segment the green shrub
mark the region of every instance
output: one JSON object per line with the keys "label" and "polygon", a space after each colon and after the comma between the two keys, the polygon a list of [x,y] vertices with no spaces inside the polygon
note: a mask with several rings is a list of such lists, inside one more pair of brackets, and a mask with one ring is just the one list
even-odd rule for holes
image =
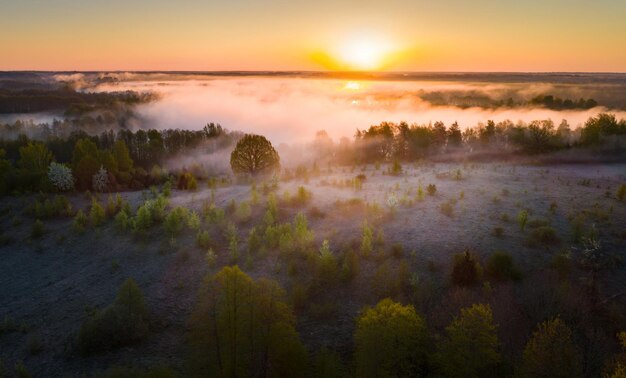
{"label": "green shrub", "polygon": [[188,190],[193,191],[197,190],[197,181],[193,174],[189,172],[185,172],[180,175],[178,180],[177,187],[180,190]]}
{"label": "green shrub", "polygon": [[205,256],[205,260],[207,264],[209,267],[213,267],[215,265],[217,258],[217,256],[213,250],[214,249],[209,248]]}
{"label": "green shrub", "polygon": [[79,210],[76,214],[73,221],[73,228],[76,232],[81,233],[83,233],[87,227],[89,222],[88,218],[82,210]]}
{"label": "green shrub", "polygon": [[521,231],[523,232],[525,229],[528,219],[528,212],[525,210],[521,210],[518,214],[517,218],[520,228]]}
{"label": "green shrub", "polygon": [[299,186],[295,196],[290,202],[294,205],[300,205],[298,206],[304,205],[310,202],[312,198],[312,193],[302,186]]}
{"label": "green shrub", "polygon": [[550,221],[546,219],[538,218],[536,218],[528,220],[527,225],[528,227],[532,229],[551,225],[550,224]]}
{"label": "green shrub", "polygon": [[196,235],[196,243],[198,247],[205,249],[209,247],[211,242],[211,238],[208,231],[204,230],[199,230]]}
{"label": "green shrub", "polygon": [[373,230],[365,220],[362,226],[362,233],[361,244],[360,248],[362,256],[370,256],[373,252],[373,242],[374,244],[373,235]]}
{"label": "green shrub", "polygon": [[134,221],[135,229],[138,231],[146,230],[152,226],[152,218],[148,204],[145,204],[138,208]]}
{"label": "green shrub", "polygon": [[556,233],[555,229],[549,226],[543,226],[533,229],[527,240],[528,244],[533,247],[544,246],[555,245],[560,243],[560,239]]}
{"label": "green shrub", "polygon": [[230,223],[227,228],[226,234],[226,238],[228,241],[228,250],[232,261],[237,263],[239,252],[239,242],[238,231],[236,227],[233,223]]}
{"label": "green shrub", "polygon": [[452,283],[458,286],[472,286],[477,284],[480,282],[482,274],[482,268],[474,255],[468,249],[463,253],[461,253],[454,256],[453,269],[452,268],[451,279]]}
{"label": "green shrub", "polygon": [[119,212],[118,212],[114,219],[115,225],[118,229],[118,230],[123,232],[127,231],[130,227],[131,226],[130,222],[131,220],[127,212],[128,211],[123,210]]}
{"label": "green shrub", "polygon": [[336,282],[338,275],[337,259],[332,251],[328,240],[324,240],[319,250],[318,259],[318,265],[317,276],[319,280],[322,285],[330,285]]}
{"label": "green shrub", "polygon": [[234,215],[235,213],[235,218],[240,222],[245,222],[249,221],[252,215],[252,210],[250,204],[246,201],[242,201],[236,209]]}
{"label": "green shrub", "polygon": [[248,255],[252,255],[256,253],[261,249],[262,243],[261,237],[257,228],[258,227],[254,227],[250,230],[247,243],[248,251]]}
{"label": "green shrub", "polygon": [[102,206],[95,198],[93,198],[90,210],[90,219],[92,226],[97,227],[103,223],[106,217],[105,209]]}
{"label": "green shrub", "polygon": [[31,238],[35,239],[39,239],[40,238],[45,234],[46,230],[46,229],[44,225],[40,220],[36,220],[33,225],[31,232]]}
{"label": "green shrub", "polygon": [[144,302],[143,295],[133,279],[128,279],[122,285],[113,304],[100,312],[96,312],[94,316],[86,320],[82,325],[78,334],[76,345],[80,353],[84,355],[101,352],[135,344],[145,338],[148,332],[147,322],[148,318],[148,311]]}
{"label": "green shrub", "polygon": [[389,169],[389,174],[397,176],[402,174],[402,167],[398,160],[394,160],[393,164],[392,165]]}
{"label": "green shrub", "polygon": [[200,218],[198,215],[195,211],[190,211],[187,217],[187,225],[191,231],[196,231],[200,228],[201,222]]}
{"label": "green shrub", "polygon": [[296,246],[303,250],[310,246],[313,241],[314,237],[313,231],[308,228],[308,222],[306,217],[303,212],[299,212],[295,217],[293,227],[294,232],[293,237]]}
{"label": "green shrub", "polygon": [[69,201],[64,195],[56,195],[53,200],[46,199],[42,202],[38,198],[33,205],[28,208],[28,212],[33,215],[37,219],[49,219],[64,216],[71,216],[73,212],[71,203]]}
{"label": "green shrub", "polygon": [[177,236],[181,233],[188,215],[188,210],[183,207],[177,207],[172,209],[169,214],[165,218],[163,225],[165,230],[169,237],[173,237]]}
{"label": "green shrub", "polygon": [[210,204],[207,208],[203,209],[203,213],[205,218],[209,223],[216,224],[223,224],[225,217],[225,213],[224,209],[217,207],[213,204]]}
{"label": "green shrub", "polygon": [[501,282],[511,280],[516,281],[521,279],[521,273],[515,264],[511,255],[505,252],[498,251],[492,254],[487,260],[485,266],[485,273],[490,279]]}
{"label": "green shrub", "polygon": [[428,195],[433,196],[436,194],[437,190],[437,188],[435,184],[429,184],[427,187],[427,191]]}
{"label": "green shrub", "polygon": [[417,190],[416,193],[416,197],[418,201],[422,201],[424,198],[424,192],[421,185],[419,185]]}

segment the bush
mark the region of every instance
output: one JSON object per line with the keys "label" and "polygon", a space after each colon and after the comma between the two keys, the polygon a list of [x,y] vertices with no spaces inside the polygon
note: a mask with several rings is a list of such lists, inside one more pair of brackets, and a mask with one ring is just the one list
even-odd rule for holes
{"label": "bush", "polygon": [[188,215],[188,210],[183,207],[177,207],[172,209],[168,215],[167,215],[163,224],[165,230],[170,237],[174,237],[179,235],[182,231],[185,224],[185,221]]}
{"label": "bush", "polygon": [[252,215],[252,210],[250,204],[246,201],[242,201],[236,209],[234,213],[236,219],[240,222],[245,222],[249,221]]}
{"label": "bush", "polygon": [[129,229],[131,224],[130,222],[131,220],[128,214],[125,210],[121,210],[115,217],[114,220],[115,224],[118,229],[119,230],[123,232],[128,230]]}
{"label": "bush", "polygon": [[486,261],[485,268],[486,275],[493,280],[501,282],[511,280],[516,281],[521,279],[521,273],[514,263],[512,256],[505,252],[494,252]]}
{"label": "bush", "polygon": [[472,286],[479,283],[482,275],[482,269],[475,257],[468,249],[465,252],[454,256],[453,267],[451,277],[452,283],[458,286]]}
{"label": "bush", "polygon": [[196,237],[196,243],[198,247],[205,249],[209,247],[211,242],[211,239],[208,231],[204,230],[204,231],[201,230],[197,232]]}
{"label": "bush", "polygon": [[392,165],[389,169],[389,174],[397,176],[402,174],[402,167],[398,160],[394,160],[393,164]]}
{"label": "bush", "polygon": [[546,219],[538,218],[533,218],[535,219],[531,219],[527,222],[527,226],[532,229],[541,227],[548,226],[550,225],[550,221]]}
{"label": "bush", "polygon": [[113,304],[85,321],[82,325],[78,334],[76,345],[80,353],[84,355],[101,352],[135,344],[145,338],[148,332],[147,322],[148,318],[148,311],[144,302],[143,295],[133,279],[128,279],[122,285]]}
{"label": "bush", "polygon": [[36,220],[33,225],[31,232],[31,238],[35,239],[39,239],[40,238],[45,234],[46,230],[44,225],[40,220]]}
{"label": "bush", "polygon": [[81,233],[83,233],[87,227],[89,222],[88,218],[82,210],[79,210],[76,214],[73,221],[73,228],[76,232]]}
{"label": "bush", "polygon": [[449,217],[453,217],[454,215],[454,210],[453,203],[449,201],[446,202],[442,203],[441,203],[439,207],[441,212],[445,215]]}
{"label": "bush", "polygon": [[493,236],[500,238],[502,238],[504,235],[504,228],[498,226],[493,229]]}
{"label": "bush", "polygon": [[75,181],[70,168],[62,164],[52,162],[48,169],[48,179],[57,190],[62,191],[67,191],[73,189]]}
{"label": "bush", "polygon": [[217,256],[213,250],[209,248],[205,256],[205,260],[207,264],[209,267],[213,267],[215,265],[217,258]]}
{"label": "bush", "polygon": [[373,253],[373,230],[369,225],[366,220],[362,226],[362,236],[360,249],[363,256],[368,256]]}
{"label": "bush", "polygon": [[555,245],[560,243],[560,240],[556,233],[555,229],[551,227],[547,226],[543,226],[533,229],[527,240],[528,244],[534,247]]}
{"label": "bush", "polygon": [[521,210],[518,214],[517,218],[520,228],[521,231],[523,232],[525,229],[528,219],[528,212],[525,210]]}
{"label": "bush", "polygon": [[312,193],[302,186],[300,186],[297,191],[296,195],[292,200],[292,204],[295,205],[301,206],[306,204],[310,202],[312,198]]}
{"label": "bush", "polygon": [[232,261],[237,263],[239,251],[239,244],[238,231],[236,227],[233,223],[230,223],[227,228],[226,235],[228,242],[228,250]]}
{"label": "bush", "polygon": [[92,226],[97,227],[103,223],[106,217],[105,211],[101,204],[94,198],[93,197],[90,212],[90,219]]}
{"label": "bush", "polygon": [[62,195],[56,195],[53,200],[47,199],[44,201],[36,200],[32,206],[27,210],[37,219],[49,219],[61,216],[72,216],[72,205],[66,197]]}
{"label": "bush", "polygon": [[427,187],[427,191],[428,195],[433,196],[436,194],[437,190],[436,185],[434,184],[429,184]]}
{"label": "bush", "polygon": [[182,190],[188,190],[195,191],[197,188],[197,181],[193,174],[189,172],[184,172],[179,176],[177,184],[177,189]]}

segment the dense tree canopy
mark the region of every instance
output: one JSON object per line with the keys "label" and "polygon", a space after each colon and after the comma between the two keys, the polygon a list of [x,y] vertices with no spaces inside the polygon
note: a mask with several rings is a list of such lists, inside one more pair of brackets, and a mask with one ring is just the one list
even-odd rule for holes
{"label": "dense tree canopy", "polygon": [[565,324],[561,319],[557,318],[540,324],[526,345],[523,355],[522,377],[535,377],[574,378],[583,376],[581,363],[582,359],[582,355],[574,343],[572,331]]}
{"label": "dense tree canopy", "polygon": [[501,361],[499,350],[499,344],[493,319],[491,306],[479,304],[461,310],[460,316],[454,319],[451,324],[446,327],[446,336],[440,343],[438,353],[438,361],[444,376],[449,377],[470,378],[493,377],[499,376],[498,367]]}
{"label": "dense tree canopy", "polygon": [[375,307],[366,309],[357,320],[357,327],[355,335],[357,377],[411,377],[420,375],[424,366],[426,350],[427,332],[423,318],[417,314],[412,305],[404,306],[389,299],[383,299]]}
{"label": "dense tree canopy", "polygon": [[246,134],[237,144],[231,155],[230,162],[233,172],[238,173],[256,174],[273,170],[280,168],[280,159],[278,154],[269,141],[265,137],[260,135]]}
{"label": "dense tree canopy", "polygon": [[295,319],[292,311],[285,301],[285,293],[276,282],[263,279],[255,281],[237,267],[225,267],[214,276],[207,279],[201,298],[194,313],[191,337],[194,345],[195,365],[199,372],[213,376],[249,377],[250,376],[283,377],[300,375],[306,362],[306,353],[294,327]]}

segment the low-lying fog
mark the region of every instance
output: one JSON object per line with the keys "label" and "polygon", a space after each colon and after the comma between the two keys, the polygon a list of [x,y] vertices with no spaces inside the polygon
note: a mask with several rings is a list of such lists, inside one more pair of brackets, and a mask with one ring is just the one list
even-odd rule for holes
{"label": "low-lying fog", "polygon": [[[461,127],[474,126],[489,119],[497,121],[506,119],[527,121],[551,118],[556,124],[565,118],[573,128],[582,124],[587,118],[607,109],[601,107],[585,110],[558,111],[534,107],[486,109],[476,107],[464,109],[450,106],[433,106],[420,98],[420,94],[435,92],[439,94],[454,93],[465,93],[476,95],[486,95],[495,100],[505,100],[509,97],[528,100],[538,94],[552,94],[567,98],[591,97],[600,93],[597,87],[571,85],[567,86],[542,83],[481,83],[394,81],[352,81],[348,80],[249,76],[245,77],[216,77],[206,79],[127,81],[110,84],[101,84],[94,88],[98,91],[116,91],[128,89],[143,91],[156,91],[162,95],[160,100],[139,106],[137,112],[150,128],[200,128],[208,122],[219,122],[228,129],[267,135],[274,143],[303,142],[312,138],[316,131],[324,129],[336,140],[340,137],[353,135],[357,128],[363,129],[383,121],[425,123],[443,121],[448,125],[457,120]],[[626,117],[626,112],[616,111],[618,117]]]}

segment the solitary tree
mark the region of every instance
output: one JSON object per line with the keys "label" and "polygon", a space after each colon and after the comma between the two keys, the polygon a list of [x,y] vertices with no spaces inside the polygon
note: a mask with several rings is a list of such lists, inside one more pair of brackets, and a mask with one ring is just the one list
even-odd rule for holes
{"label": "solitary tree", "polygon": [[246,134],[237,144],[231,155],[230,164],[234,173],[245,173],[254,174],[271,171],[280,167],[280,159],[278,154],[269,141],[264,136],[251,134]]}

